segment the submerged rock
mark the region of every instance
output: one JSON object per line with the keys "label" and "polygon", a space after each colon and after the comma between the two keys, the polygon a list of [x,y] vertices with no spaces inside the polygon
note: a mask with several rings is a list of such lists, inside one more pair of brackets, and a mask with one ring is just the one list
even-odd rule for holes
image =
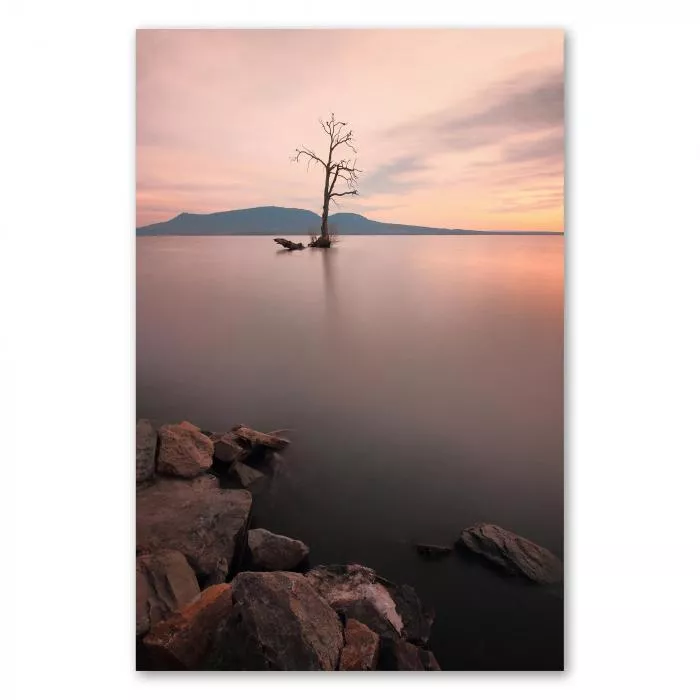
{"label": "submerged rock", "polygon": [[435,559],[440,559],[450,555],[452,552],[452,547],[428,544],[418,543],[414,545],[416,551],[422,558],[434,560]]}
{"label": "submerged rock", "polygon": [[201,592],[195,574],[182,553],[174,550],[163,550],[152,554],[138,557],[136,563],[136,634],[141,635],[147,632],[151,627],[191,601]]}
{"label": "submerged rock", "polygon": [[253,490],[259,489],[266,479],[265,475],[260,471],[240,462],[235,462],[229,470],[228,476],[234,480],[240,487]]}
{"label": "submerged rock", "polygon": [[234,577],[232,590],[234,603],[232,612],[219,626],[206,667],[213,670],[276,670],[285,671],[336,670],[343,643],[342,626],[336,613],[318,594],[302,574],[287,572],[243,572]]}
{"label": "submerged rock", "polygon": [[244,450],[236,441],[235,435],[231,433],[225,433],[212,436],[214,451],[213,455],[215,460],[224,464],[231,464],[245,454]]}
{"label": "submerged rock", "polygon": [[246,490],[219,490],[215,476],[206,475],[193,480],[161,479],[136,494],[136,543],[138,553],[149,553],[164,549],[177,550],[184,555],[201,583],[208,585],[225,581],[232,566],[236,564],[242,555],[252,503],[252,495]]}
{"label": "submerged rock", "polygon": [[338,671],[368,671],[375,670],[378,662],[380,646],[380,637],[364,624],[352,618],[347,620],[344,631],[345,645],[342,649]]}
{"label": "submerged rock", "polygon": [[218,584],[205,589],[197,598],[166,619],[153,626],[143,640],[145,670],[200,670],[205,666],[218,625],[230,614],[232,607],[230,584]]}
{"label": "submerged rock", "polygon": [[155,429],[149,421],[145,419],[139,419],[136,424],[136,482],[139,483],[153,478],[155,470],[155,462],[157,442],[157,433]]}
{"label": "submerged rock", "polygon": [[559,583],[563,577],[563,567],[561,561],[548,550],[526,539],[493,524],[478,523],[463,530],[459,543],[470,551],[485,558],[508,573],[522,575],[537,583],[546,584]]}
{"label": "submerged rock", "polygon": [[374,570],[357,564],[320,566],[311,569],[305,576],[332,608],[347,618],[355,618],[366,625],[382,637],[397,639],[402,638],[422,644],[427,643],[433,619],[432,613],[426,610],[412,587],[405,585],[397,585],[378,576]]}
{"label": "submerged rock", "polygon": [[159,431],[160,441],[160,448],[157,463],[157,470],[160,474],[185,478],[193,478],[200,475],[212,466],[214,449],[211,439],[205,435],[195,426],[186,422],[162,426]]}
{"label": "submerged rock", "polygon": [[257,465],[260,469],[274,477],[281,477],[288,476],[290,472],[288,464],[284,457],[277,452],[268,451],[265,455],[263,460]]}
{"label": "submerged rock", "polygon": [[431,651],[423,649],[403,640],[382,640],[378,670],[385,671],[440,671],[441,669],[435,657]]}
{"label": "submerged rock", "polygon": [[273,533],[265,529],[259,528],[248,531],[248,547],[253,568],[266,571],[273,571],[292,570],[298,568],[309,556],[309,547],[301,541]]}

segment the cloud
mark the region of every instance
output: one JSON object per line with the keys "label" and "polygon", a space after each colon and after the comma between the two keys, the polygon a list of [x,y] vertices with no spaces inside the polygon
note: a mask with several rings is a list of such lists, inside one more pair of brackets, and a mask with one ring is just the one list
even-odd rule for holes
{"label": "cloud", "polygon": [[412,178],[406,179],[406,176],[427,170],[427,166],[421,156],[401,156],[379,166],[365,175],[362,180],[362,194],[405,193],[424,183],[421,179]]}
{"label": "cloud", "polygon": [[[563,132],[564,118],[564,75],[560,69],[542,74],[527,74],[515,79],[500,82],[469,102],[462,102],[418,120],[397,126],[385,132],[387,138],[400,143],[413,154],[402,159],[415,170],[425,169],[427,158],[438,155],[497,147],[501,149],[498,158],[485,162],[491,166],[547,159],[551,162],[563,162],[564,148]],[[471,105],[485,105],[475,111]]]}
{"label": "cloud", "polygon": [[496,213],[546,211],[561,205],[562,201],[562,193],[542,193],[541,195],[532,197],[527,199],[511,198],[507,198],[502,201],[490,207],[489,211]]}
{"label": "cloud", "polygon": [[505,146],[503,150],[503,157],[506,162],[511,163],[529,162],[534,161],[561,164],[563,165],[564,145],[564,135],[563,128],[557,129],[554,134],[530,141]]}
{"label": "cloud", "polygon": [[453,118],[442,119],[440,131],[451,143],[473,144],[475,132],[483,136],[491,134],[498,137],[508,134],[542,130],[559,126],[564,122],[564,81],[562,72],[556,71],[536,79],[524,75],[518,80],[504,81],[488,91],[484,96],[485,101],[491,102],[490,106],[475,113]]}

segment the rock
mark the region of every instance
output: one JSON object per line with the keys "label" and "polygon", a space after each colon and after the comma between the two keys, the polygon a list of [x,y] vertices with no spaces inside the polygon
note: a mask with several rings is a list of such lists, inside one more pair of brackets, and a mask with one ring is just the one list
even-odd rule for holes
{"label": "rock", "polygon": [[170,550],[163,550],[153,554],[139,556],[136,561],[137,575],[136,602],[137,616],[137,635],[147,632],[150,627],[193,600],[201,592],[194,572],[181,552]]}
{"label": "rock", "polygon": [[248,531],[248,547],[250,554],[252,567],[259,570],[270,571],[294,570],[308,558],[309,552],[309,547],[299,540],[273,533],[265,529],[259,528]]}
{"label": "rock", "polygon": [[241,425],[233,428],[232,431],[236,436],[239,442],[242,446],[251,448],[260,447],[276,451],[282,450],[290,445],[290,441],[286,439],[273,434],[263,433]]}
{"label": "rock", "polygon": [[233,579],[233,613],[220,624],[207,667],[212,670],[272,670],[287,671],[336,670],[343,643],[342,626],[336,613],[317,593],[302,574],[287,572],[242,572]]}
{"label": "rock", "polygon": [[419,645],[426,645],[429,639],[434,618],[434,611],[424,606],[414,588],[405,584],[397,585],[377,577],[390,591],[396,605],[397,610],[403,621],[404,627],[402,637],[409,641]]}
{"label": "rock", "polygon": [[210,438],[200,432],[198,428],[186,422],[175,425],[166,425],[161,427],[159,432],[160,440],[160,448],[157,463],[157,470],[160,474],[185,478],[193,478],[200,475],[212,466],[214,448]]}
{"label": "rock", "polygon": [[493,524],[479,523],[465,529],[461,535],[460,544],[472,552],[482,556],[508,573],[522,575],[537,583],[546,584],[559,583],[563,577],[563,569],[561,561],[548,550],[526,539]]}
{"label": "rock", "polygon": [[441,669],[431,650],[422,649],[404,640],[382,640],[378,670],[385,671],[440,671]]}
{"label": "rock", "polygon": [[414,546],[418,554],[423,558],[432,560],[444,558],[452,553],[452,547],[443,546],[428,544],[417,543]]}
{"label": "rock", "polygon": [[229,571],[242,557],[252,502],[252,495],[246,490],[219,490],[215,476],[206,475],[193,480],[161,479],[136,494],[136,536],[137,552],[150,553],[163,549],[178,550],[185,556],[201,584],[208,585],[225,581]]}
{"label": "rock", "polygon": [[236,461],[229,470],[229,476],[233,478],[242,488],[251,489],[259,489],[265,479],[265,475],[258,470]]}
{"label": "rock", "polygon": [[399,637],[403,630],[403,621],[396,609],[396,604],[388,590],[382,584],[377,582],[375,572],[369,568],[356,564],[332,566],[317,566],[306,574],[307,578],[320,594],[336,612],[342,613],[345,617],[358,619],[381,636]]}
{"label": "rock", "polygon": [[210,650],[217,627],[232,612],[231,584],[218,584],[205,589],[197,598],[171,616],[153,626],[143,640],[144,662],[147,670],[199,670],[203,668]]}
{"label": "rock", "polygon": [[141,636],[149,631],[151,624],[148,602],[150,591],[147,575],[137,564],[136,571],[136,632],[137,637]]}
{"label": "rock", "polygon": [[230,464],[244,455],[245,451],[236,441],[235,435],[231,433],[225,433],[212,437],[214,447],[214,451],[213,455],[215,460],[224,464]]}
{"label": "rock", "polygon": [[139,419],[136,424],[136,482],[139,483],[153,478],[155,470],[155,461],[157,441],[157,433],[150,422],[145,419]]}
{"label": "rock", "polygon": [[319,593],[338,613],[342,613],[346,618],[354,618],[363,623],[382,637],[397,639],[401,638],[423,644],[428,640],[433,619],[432,614],[424,608],[414,589],[410,586],[394,584],[378,576],[372,569],[356,564],[347,565],[319,566],[310,570],[306,576]]}
{"label": "rock", "polygon": [[378,662],[380,646],[380,639],[378,635],[358,620],[352,618],[347,620],[344,632],[345,644],[341,652],[339,671],[368,671],[375,670]]}

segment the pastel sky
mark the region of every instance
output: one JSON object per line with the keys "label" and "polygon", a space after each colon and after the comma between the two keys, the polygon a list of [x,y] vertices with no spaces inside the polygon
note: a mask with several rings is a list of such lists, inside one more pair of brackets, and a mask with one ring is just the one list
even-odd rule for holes
{"label": "pastel sky", "polygon": [[138,30],[136,57],[136,225],[165,221],[181,212],[204,213],[264,205],[300,207],[320,213],[323,183],[322,171],[289,161],[296,147],[303,144],[321,152],[326,146],[318,119],[333,113],[352,127],[358,148],[357,166],[362,169],[358,197],[343,197],[335,211],[351,211],[386,222],[453,228],[540,230],[564,230],[564,33],[560,30],[509,29],[371,30],[191,30]]}

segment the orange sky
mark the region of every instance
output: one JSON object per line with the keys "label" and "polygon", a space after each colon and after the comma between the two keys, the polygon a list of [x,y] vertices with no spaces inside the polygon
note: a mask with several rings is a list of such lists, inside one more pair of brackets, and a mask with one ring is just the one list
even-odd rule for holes
{"label": "orange sky", "polygon": [[137,100],[137,226],[166,220],[182,212],[204,213],[255,206],[274,205],[306,208],[320,213],[323,182],[321,172],[289,161],[296,147],[302,144],[323,150],[324,137],[317,120],[332,112],[353,128],[359,150],[357,164],[362,170],[358,197],[342,198],[340,209],[388,222],[451,228],[542,230],[563,230],[564,125],[564,34],[562,30],[447,29],[443,30],[141,30],[137,32],[136,78]]}

